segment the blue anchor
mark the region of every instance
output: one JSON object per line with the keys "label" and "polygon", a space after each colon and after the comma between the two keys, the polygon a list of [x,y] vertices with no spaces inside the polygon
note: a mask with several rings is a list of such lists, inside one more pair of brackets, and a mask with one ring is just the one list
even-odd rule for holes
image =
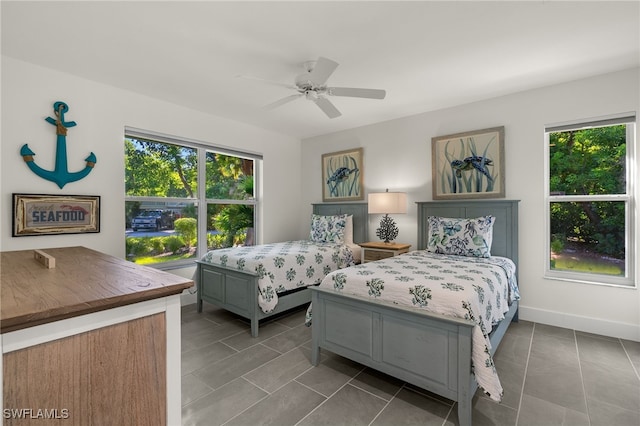
{"label": "blue anchor", "polygon": [[64,115],[69,109],[68,105],[60,100],[54,103],[53,107],[56,118],[47,117],[45,120],[56,127],[56,152],[55,169],[52,171],[43,169],[35,163],[33,156],[36,154],[26,144],[22,146],[20,153],[29,168],[36,174],[44,179],[54,182],[62,189],[67,183],[76,181],[81,179],[88,175],[94,167],[96,162],[96,157],[93,152],[85,159],[86,165],[83,170],[76,172],[69,172],[67,162],[66,134],[68,128],[76,126],[76,122],[72,121],[65,121]]}

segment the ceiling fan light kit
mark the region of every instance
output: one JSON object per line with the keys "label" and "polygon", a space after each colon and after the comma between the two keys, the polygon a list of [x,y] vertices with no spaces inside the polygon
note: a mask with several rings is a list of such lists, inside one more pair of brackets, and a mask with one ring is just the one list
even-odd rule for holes
{"label": "ceiling fan light kit", "polygon": [[387,91],[378,89],[351,88],[345,87],[327,87],[326,82],[338,66],[338,63],[329,59],[320,56],[317,61],[307,61],[303,65],[306,72],[297,76],[294,81],[295,86],[294,89],[298,91],[298,94],[290,95],[274,102],[266,106],[267,109],[273,109],[304,96],[308,100],[313,102],[330,118],[335,118],[342,115],[339,111],[326,96],[333,96],[352,97],[374,99],[384,99]]}

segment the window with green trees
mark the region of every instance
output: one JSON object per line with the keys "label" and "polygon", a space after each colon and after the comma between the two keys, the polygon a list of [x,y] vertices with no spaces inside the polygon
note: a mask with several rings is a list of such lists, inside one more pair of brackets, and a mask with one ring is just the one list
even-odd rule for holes
{"label": "window with green trees", "polygon": [[204,254],[205,250],[241,245],[253,245],[255,241],[255,207],[258,202],[254,188],[256,165],[261,157],[255,155],[215,148],[200,143],[130,130],[125,133],[125,231],[126,255],[129,260],[142,264],[151,264],[163,267],[180,265]]}
{"label": "window with green trees", "polygon": [[632,229],[633,194],[630,168],[635,138],[635,117],[624,116],[569,125],[551,126],[546,129],[546,138],[548,149],[548,245],[549,261],[547,271],[549,277],[595,283],[621,285],[634,285],[635,258],[633,254],[634,240]]}

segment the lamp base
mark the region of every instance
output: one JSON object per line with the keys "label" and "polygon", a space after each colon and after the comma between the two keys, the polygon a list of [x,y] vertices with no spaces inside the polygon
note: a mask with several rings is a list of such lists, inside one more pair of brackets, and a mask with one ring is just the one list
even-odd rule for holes
{"label": "lamp base", "polygon": [[397,237],[399,232],[394,220],[387,214],[385,214],[380,223],[380,227],[376,231],[376,236],[382,240],[386,243],[390,243],[392,241]]}

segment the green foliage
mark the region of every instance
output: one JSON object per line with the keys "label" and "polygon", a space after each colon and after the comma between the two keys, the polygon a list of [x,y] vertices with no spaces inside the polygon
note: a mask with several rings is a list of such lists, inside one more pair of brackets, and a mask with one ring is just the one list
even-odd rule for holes
{"label": "green foliage", "polygon": [[227,206],[221,210],[219,214],[214,217],[214,226],[226,236],[225,243],[227,247],[234,245],[237,235],[248,228],[253,227],[253,207],[251,206],[238,204],[233,204]]}
{"label": "green foliage", "polygon": [[[626,191],[626,125],[617,125],[590,129],[551,133],[549,137],[550,141],[550,185],[549,190],[552,195],[587,195],[620,194]],[[552,203],[550,207],[551,223],[551,235],[566,235],[564,242],[569,241],[580,243],[585,247],[597,253],[625,258],[625,207],[623,202],[601,202],[562,202]]]}
{"label": "green foliage", "polygon": [[181,237],[177,236],[169,236],[167,237],[162,237],[164,240],[165,247],[168,252],[175,253],[177,252],[186,245],[184,240]]}
{"label": "green foliage", "polygon": [[197,189],[197,150],[174,145],[157,142],[135,139],[125,139],[125,189],[127,195],[173,197],[193,197]]}
{"label": "green foliage", "polygon": [[226,237],[225,235],[221,234],[208,234],[207,237],[207,248],[210,250],[224,248],[224,244]]}
{"label": "green foliage", "polygon": [[152,247],[152,253],[155,254],[160,254],[164,252],[165,250],[165,238],[163,237],[153,237],[149,239],[149,243]]}
{"label": "green foliage", "polygon": [[174,221],[175,230],[182,238],[187,247],[191,247],[195,243],[197,236],[197,220],[194,218],[181,218]]}
{"label": "green foliage", "polygon": [[559,236],[555,235],[552,236],[551,246],[551,250],[552,252],[557,254],[562,252],[564,248],[566,239],[567,238],[563,235]]}
{"label": "green foliage", "polygon": [[131,237],[125,239],[126,243],[126,252],[128,257],[134,257],[147,254],[153,250],[153,246],[151,243],[149,238],[143,238],[145,237],[137,238]]}

